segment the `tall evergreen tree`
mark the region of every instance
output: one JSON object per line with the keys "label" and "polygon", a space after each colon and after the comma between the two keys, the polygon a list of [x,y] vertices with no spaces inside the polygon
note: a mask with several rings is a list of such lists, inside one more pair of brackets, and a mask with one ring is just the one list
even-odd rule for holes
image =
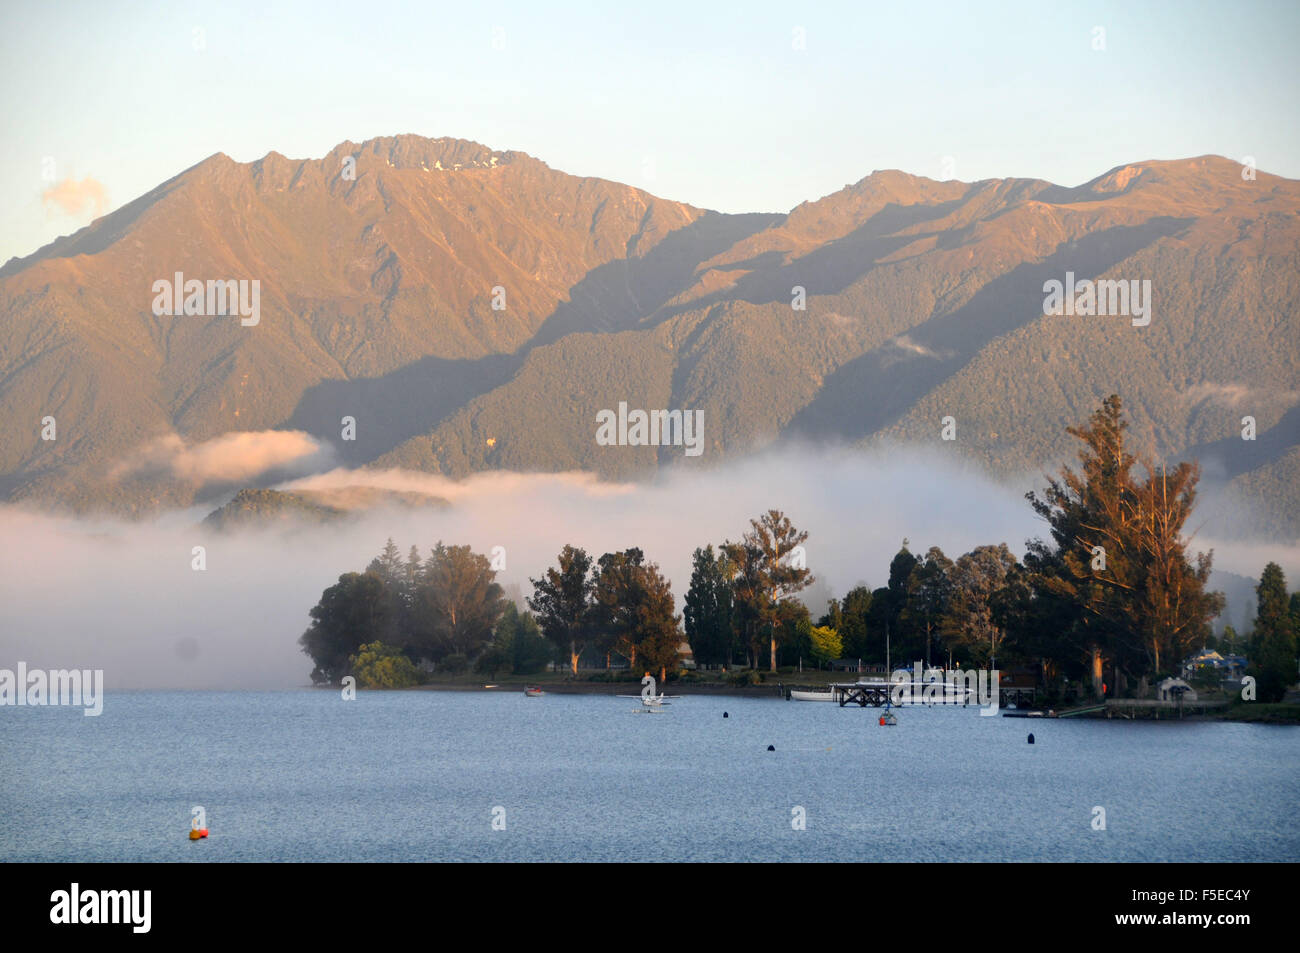
{"label": "tall evergreen tree", "polygon": [[567,651],[572,674],[576,676],[578,669],[578,660],[589,635],[590,585],[588,574],[592,566],[592,559],[584,550],[566,544],[558,556],[557,566],[548,568],[541,579],[529,579],[534,588],[534,595],[528,599],[529,608],[534,612],[543,634],[559,648]]}
{"label": "tall evergreen tree", "polygon": [[871,613],[873,598],[871,590],[863,584],[850,590],[837,607],[837,612],[824,624],[837,631],[841,639],[842,657],[849,659],[875,659],[878,655],[880,661],[884,661],[883,627],[876,631],[871,625]]}
{"label": "tall evergreen tree", "polygon": [[382,581],[384,588],[384,613],[385,623],[380,635],[386,645],[406,646],[409,642],[410,618],[410,596],[405,569],[399,550],[390,536],[382,551],[366,568],[366,572],[373,573]]}
{"label": "tall evergreen tree", "polygon": [[684,621],[687,640],[690,644],[696,661],[702,664],[730,664],[734,639],[733,596],[730,579],[730,570],[725,552],[715,553],[712,545],[694,550],[692,561],[692,574],[689,588],[684,599]]}
{"label": "tall evergreen tree", "polygon": [[898,651],[893,638],[897,633],[898,627],[896,623],[891,623],[892,610],[890,589],[885,585],[872,591],[867,616],[867,628],[870,647],[866,658],[895,667],[906,656]]}
{"label": "tall evergreen tree", "polygon": [[1283,571],[1277,563],[1271,562],[1266,566],[1256,589],[1258,604],[1251,649],[1252,661],[1251,672],[1257,680],[1258,699],[1262,701],[1273,702],[1281,701],[1289,685],[1296,681],[1296,635],[1293,624]]}
{"label": "tall evergreen tree", "polygon": [[931,649],[952,600],[953,588],[953,564],[938,546],[929,549],[924,557],[916,561],[906,583],[904,609],[903,614],[913,631],[923,635],[923,653],[927,667],[931,662]]}
{"label": "tall evergreen tree", "polygon": [[922,650],[922,641],[909,617],[904,616],[907,600],[908,583],[919,559],[909,550],[909,540],[904,538],[900,549],[891,560],[883,609],[883,621],[887,631],[893,663],[906,662],[909,658],[915,658],[918,651]]}
{"label": "tall evergreen tree", "polygon": [[1193,463],[1167,467],[1144,463],[1145,476],[1139,480],[1132,471],[1138,460],[1126,447],[1126,426],[1119,397],[1111,394],[1085,425],[1067,430],[1084,444],[1079,454],[1079,469],[1063,468],[1059,478],[1050,480],[1044,494],[1026,494],[1035,512],[1049,524],[1052,540],[1030,540],[1025,563],[1033,570],[1036,597],[1056,602],[1056,618],[1069,621],[1064,634],[1089,655],[1094,682],[1100,682],[1103,657],[1109,657],[1119,671],[1135,674],[1161,673],[1174,665],[1185,651],[1204,637],[1210,621],[1222,608],[1222,595],[1206,591],[1213,554],[1200,554],[1191,562],[1182,530],[1194,503],[1199,471]]}

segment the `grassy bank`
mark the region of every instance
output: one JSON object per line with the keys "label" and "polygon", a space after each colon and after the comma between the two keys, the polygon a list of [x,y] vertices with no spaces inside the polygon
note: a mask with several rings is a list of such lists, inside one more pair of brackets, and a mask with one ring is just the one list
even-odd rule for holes
{"label": "grassy bank", "polygon": [[[455,674],[439,673],[428,677],[416,690],[461,690],[521,691],[528,686],[536,686],[554,694],[640,694],[640,676],[628,672],[582,672],[577,678],[566,672],[544,672],[531,675],[505,674],[494,676],[474,672]],[[789,676],[763,672],[764,678],[755,684],[743,683],[738,679],[730,679],[718,672],[685,674],[658,685],[656,690],[673,694],[697,694],[730,695],[745,697],[782,697],[781,684],[790,684]]]}
{"label": "grassy bank", "polygon": [[1211,717],[1215,720],[1255,723],[1282,724],[1300,725],[1300,703],[1266,703],[1250,702],[1236,705]]}

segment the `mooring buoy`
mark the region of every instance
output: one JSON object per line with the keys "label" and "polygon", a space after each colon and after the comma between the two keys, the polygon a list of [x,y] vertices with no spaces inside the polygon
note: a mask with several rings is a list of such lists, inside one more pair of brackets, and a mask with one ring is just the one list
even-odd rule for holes
{"label": "mooring buoy", "polygon": [[1032,732],[1028,736],[1027,742],[1031,745],[1035,744],[1035,738]]}
{"label": "mooring buoy", "polygon": [[769,745],[767,749],[770,753],[775,751],[775,747],[773,745]]}
{"label": "mooring buoy", "polygon": [[729,717],[728,712],[724,711],[722,718],[727,718]]}

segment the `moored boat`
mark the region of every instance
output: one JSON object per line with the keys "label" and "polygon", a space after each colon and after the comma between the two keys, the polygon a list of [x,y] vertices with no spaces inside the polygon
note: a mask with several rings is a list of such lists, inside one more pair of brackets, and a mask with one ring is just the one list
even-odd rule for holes
{"label": "moored boat", "polygon": [[829,702],[835,700],[834,692],[830,690],[821,691],[813,690],[797,690],[791,689],[789,692],[789,700],[819,702]]}

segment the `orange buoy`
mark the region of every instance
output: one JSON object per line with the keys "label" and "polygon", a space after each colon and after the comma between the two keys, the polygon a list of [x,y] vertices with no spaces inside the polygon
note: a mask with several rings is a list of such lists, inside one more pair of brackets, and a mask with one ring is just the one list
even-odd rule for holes
{"label": "orange buoy", "polygon": [[879,720],[879,724],[882,726],[886,726],[886,720],[884,716],[882,715]]}
{"label": "orange buoy", "polygon": [[207,838],[209,834],[208,828],[202,828],[197,832],[201,838]]}
{"label": "orange buoy", "polygon": [[189,833],[189,840],[197,840],[202,836],[198,830],[192,828]]}

